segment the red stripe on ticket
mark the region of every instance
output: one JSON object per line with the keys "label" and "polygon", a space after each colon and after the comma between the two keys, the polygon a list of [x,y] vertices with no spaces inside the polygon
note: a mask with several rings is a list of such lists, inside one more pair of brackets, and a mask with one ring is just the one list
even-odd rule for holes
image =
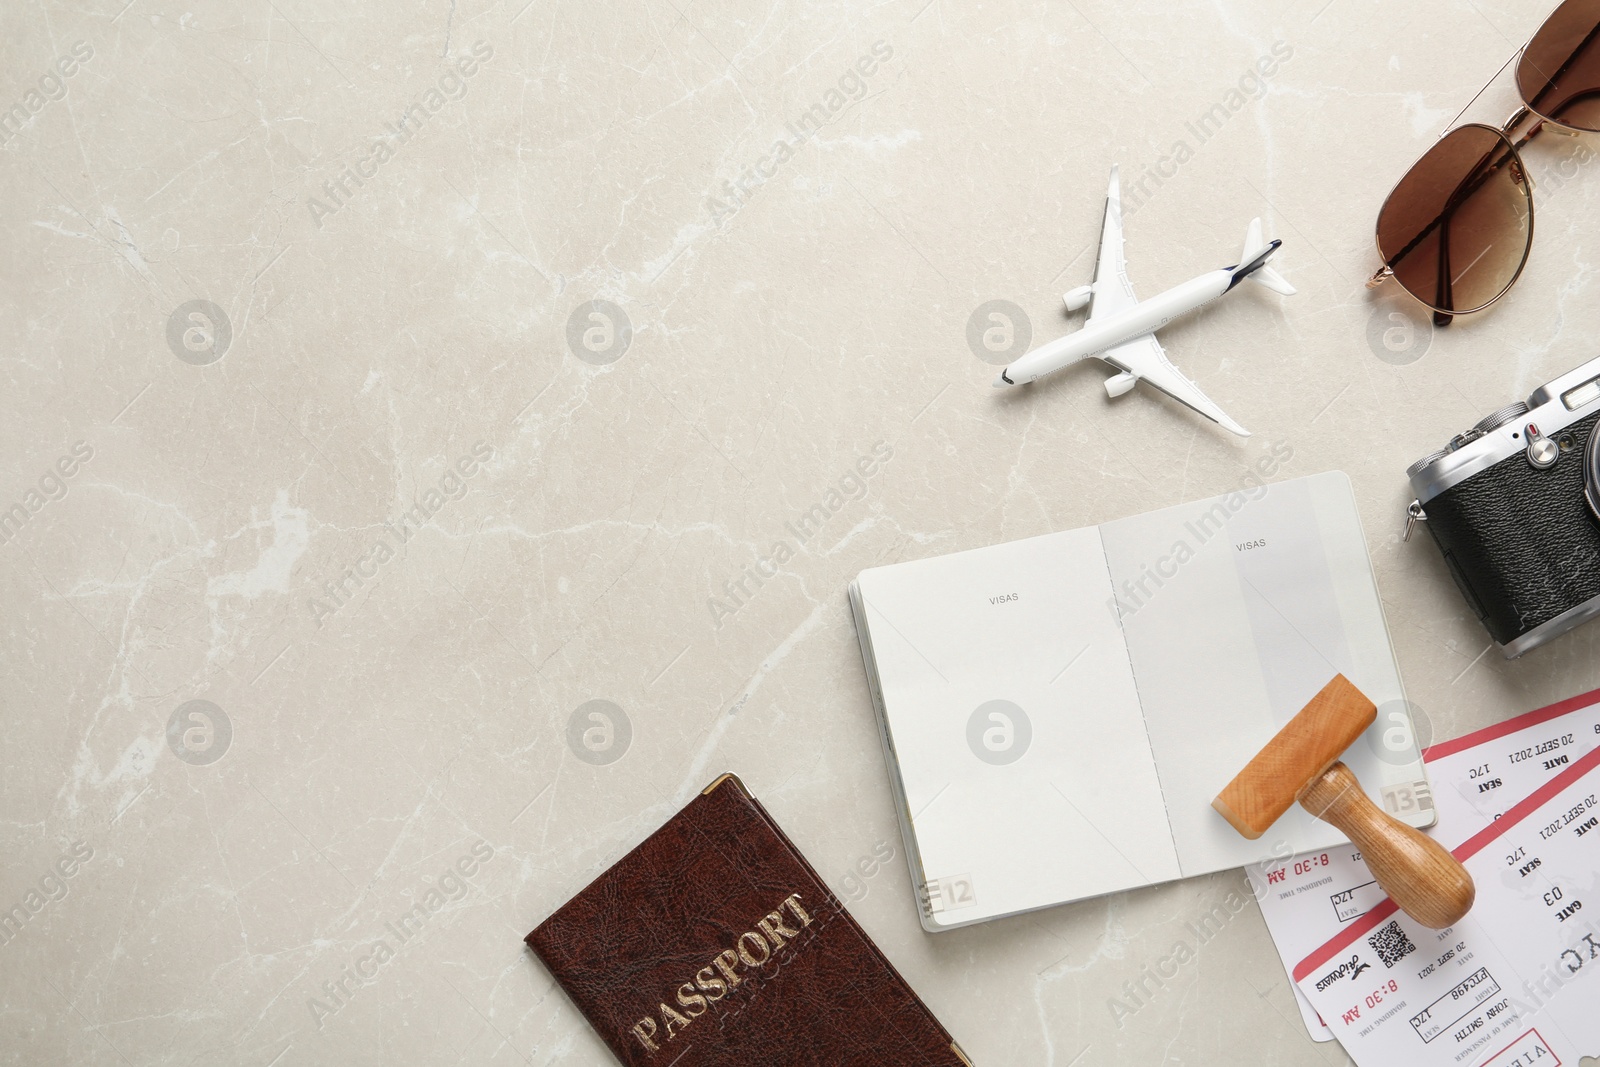
{"label": "red stripe on ticket", "polygon": [[[1463,863],[1503,835],[1540,807],[1600,765],[1600,748],[1596,748],[1541,786],[1531,795],[1515,805],[1493,824],[1455,849],[1452,854]],[[1317,970],[1347,949],[1359,938],[1369,933],[1398,910],[1392,901],[1387,899],[1295,967],[1292,978],[1297,982]]]}
{"label": "red stripe on ticket", "polygon": [[1573,697],[1541,709],[1534,710],[1517,717],[1429,747],[1423,751],[1424,762],[1430,762],[1455,753],[1484,744],[1522,729],[1528,728],[1600,702],[1600,688],[1587,693]]}

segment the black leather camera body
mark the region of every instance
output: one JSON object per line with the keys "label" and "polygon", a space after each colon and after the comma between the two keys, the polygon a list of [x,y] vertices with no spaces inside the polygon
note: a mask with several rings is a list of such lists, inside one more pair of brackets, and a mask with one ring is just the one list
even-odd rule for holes
{"label": "black leather camera body", "polygon": [[1600,433],[1600,361],[1600,357],[1537,389],[1528,399],[1499,410],[1452,440],[1446,448],[1412,464],[1407,473],[1416,498],[1410,506],[1407,539],[1418,521],[1425,522],[1459,588],[1507,659],[1518,657],[1600,614]]}

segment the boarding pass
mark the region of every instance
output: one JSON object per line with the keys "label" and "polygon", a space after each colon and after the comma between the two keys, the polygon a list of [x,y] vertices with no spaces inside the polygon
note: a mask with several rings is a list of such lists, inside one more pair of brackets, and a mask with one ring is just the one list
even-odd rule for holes
{"label": "boarding pass", "polygon": [[[1426,749],[1423,754],[1439,819],[1430,834],[1448,849],[1459,846],[1591,750],[1600,746],[1600,689]],[[1348,845],[1255,865],[1246,869],[1268,927],[1287,970],[1387,899],[1353,846]],[[1333,1034],[1297,988],[1296,999],[1308,1030],[1316,1041],[1332,1040]]]}
{"label": "boarding pass", "polygon": [[1461,922],[1440,932],[1413,921],[1386,899],[1295,966],[1292,977],[1359,1067],[1576,1067],[1582,1056],[1600,1054],[1600,853],[1600,747],[1578,758],[1452,852],[1470,872],[1477,888],[1476,904]]}

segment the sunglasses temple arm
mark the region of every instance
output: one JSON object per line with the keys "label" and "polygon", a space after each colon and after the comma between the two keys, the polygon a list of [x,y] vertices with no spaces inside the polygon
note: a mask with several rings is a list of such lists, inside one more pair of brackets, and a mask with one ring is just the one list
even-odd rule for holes
{"label": "sunglasses temple arm", "polygon": [[[1435,308],[1451,307],[1453,292],[1450,271],[1450,241],[1451,223],[1457,201],[1453,200],[1439,220],[1439,249],[1436,288]],[[1434,326],[1446,326],[1451,320],[1451,315],[1435,309],[1433,317]]]}
{"label": "sunglasses temple arm", "polygon": [[[1541,114],[1553,116],[1559,115],[1580,97],[1575,97],[1564,102],[1558,107],[1550,111],[1543,110],[1540,106],[1544,97],[1555,88],[1557,82],[1568,73],[1574,62],[1590,48],[1600,36],[1600,24],[1596,24],[1578,47],[1572,50],[1560,68],[1552,75],[1546,76],[1545,85],[1534,95],[1534,99],[1526,101],[1529,108]],[[1533,133],[1538,132],[1536,127]]]}

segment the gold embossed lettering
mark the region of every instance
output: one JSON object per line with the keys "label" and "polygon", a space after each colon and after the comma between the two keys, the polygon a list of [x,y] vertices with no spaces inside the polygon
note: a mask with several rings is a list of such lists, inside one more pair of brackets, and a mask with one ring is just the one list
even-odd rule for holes
{"label": "gold embossed lettering", "polygon": [[[778,952],[798,941],[801,932],[813,923],[813,918],[801,904],[800,894],[795,893],[783,900],[778,907],[757,921],[754,929],[740,935],[733,946],[722,951],[696,973],[693,980],[682,983],[674,992],[676,1008],[663,1001],[654,1016],[647,1016],[630,1028],[631,1034],[652,1054],[660,1050],[661,1045],[672,1040],[695,1019],[708,1012],[711,1005],[735,991],[753,969],[761,968]],[[657,1041],[664,1029],[666,1039]],[[746,972],[742,978],[739,972],[741,968]]]}
{"label": "gold embossed lettering", "polygon": [[812,920],[805,910],[799,905],[800,895],[796,893],[785,899],[784,903],[801,923],[802,928],[811,924]]}
{"label": "gold embossed lettering", "polygon": [[[748,967],[758,967],[764,964],[771,956],[772,950],[760,933],[748,932],[741,935],[737,943],[739,956]],[[762,954],[758,960],[753,955],[746,947],[746,941],[751,939],[761,946]]]}
{"label": "gold embossed lettering", "polygon": [[647,1016],[631,1027],[631,1031],[646,1049],[653,1054],[659,1048],[652,1039],[656,1033],[658,1028],[654,1018]]}
{"label": "gold embossed lettering", "polygon": [[708,1008],[707,997],[696,994],[694,983],[686,981],[678,990],[676,999],[678,1004],[685,1009],[689,1018],[693,1019],[704,1013]]}
{"label": "gold embossed lettering", "polygon": [[701,992],[707,994],[710,1001],[714,1002],[719,1000],[726,995],[728,987],[721,979],[715,977],[712,966],[708,966],[698,971],[695,977],[696,983]]}
{"label": "gold embossed lettering", "polygon": [[665,1025],[668,1041],[675,1037],[675,1029],[681,1029],[686,1027],[690,1024],[690,1020],[665,1003],[660,1003],[658,1007],[658,1011]]}
{"label": "gold embossed lettering", "polygon": [[800,931],[784,926],[784,918],[780,912],[774,910],[756,924],[758,928],[772,944],[773,951],[780,950],[786,946],[785,938],[792,940],[798,937]]}
{"label": "gold embossed lettering", "polygon": [[722,951],[713,961],[713,965],[726,977],[729,990],[737,987],[742,980],[735,973],[733,969],[739,958],[737,954],[733,949]]}

